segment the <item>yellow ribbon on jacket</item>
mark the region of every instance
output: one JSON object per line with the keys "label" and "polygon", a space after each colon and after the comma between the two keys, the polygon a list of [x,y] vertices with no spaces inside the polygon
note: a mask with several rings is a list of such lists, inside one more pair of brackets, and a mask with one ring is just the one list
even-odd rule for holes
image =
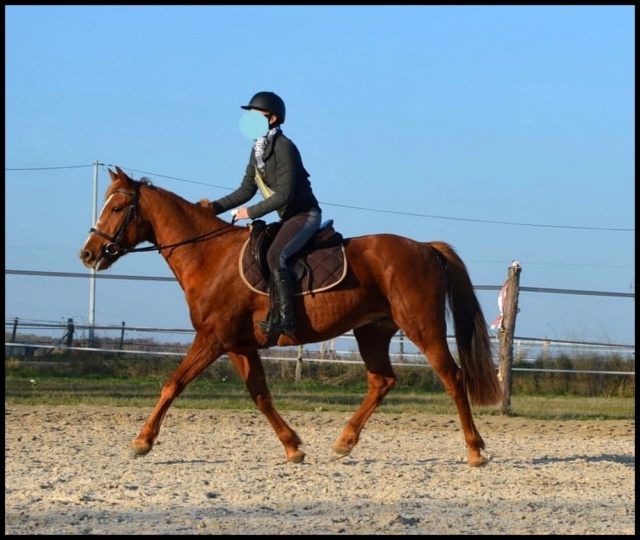
{"label": "yellow ribbon on jacket", "polygon": [[255,180],[264,198],[268,198],[273,195],[274,191],[269,188],[263,178],[257,166],[255,169]]}

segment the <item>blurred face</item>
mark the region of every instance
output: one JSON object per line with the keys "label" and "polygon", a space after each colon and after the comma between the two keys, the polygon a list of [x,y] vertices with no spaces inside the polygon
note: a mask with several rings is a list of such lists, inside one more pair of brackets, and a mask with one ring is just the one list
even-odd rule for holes
{"label": "blurred face", "polygon": [[265,136],[269,130],[268,114],[263,111],[255,109],[249,109],[240,116],[239,127],[241,134],[247,138],[255,141],[260,138]]}
{"label": "blurred face", "polygon": [[241,134],[247,138],[255,140],[265,136],[271,127],[277,120],[277,115],[270,115],[266,111],[254,108],[246,110],[242,115],[240,119],[239,126]]}

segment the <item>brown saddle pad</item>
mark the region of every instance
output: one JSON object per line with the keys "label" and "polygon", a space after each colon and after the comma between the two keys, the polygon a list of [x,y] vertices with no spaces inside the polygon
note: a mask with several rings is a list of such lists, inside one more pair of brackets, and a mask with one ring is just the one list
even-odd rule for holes
{"label": "brown saddle pad", "polygon": [[[316,248],[304,248],[289,261],[289,266],[294,276],[294,295],[302,295],[316,293],[328,290],[340,283],[345,277],[347,270],[347,261],[343,243],[328,247]],[[269,295],[269,280],[264,276],[249,237],[243,246],[239,260],[240,274],[243,281],[253,291],[262,294]]]}

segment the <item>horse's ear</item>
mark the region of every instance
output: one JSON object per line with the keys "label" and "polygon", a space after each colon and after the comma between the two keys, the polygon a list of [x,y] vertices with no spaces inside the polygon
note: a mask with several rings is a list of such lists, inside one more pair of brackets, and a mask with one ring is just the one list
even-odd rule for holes
{"label": "horse's ear", "polygon": [[115,173],[110,170],[109,171],[111,177],[113,181],[120,179],[121,181],[128,182],[131,180],[127,174],[119,167],[115,166],[116,171]]}

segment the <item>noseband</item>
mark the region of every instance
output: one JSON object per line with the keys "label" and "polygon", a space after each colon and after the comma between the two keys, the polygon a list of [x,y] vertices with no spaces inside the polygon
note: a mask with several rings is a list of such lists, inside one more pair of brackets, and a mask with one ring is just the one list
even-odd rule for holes
{"label": "noseband", "polygon": [[122,193],[131,197],[131,201],[124,219],[114,235],[112,236],[94,227],[90,228],[90,233],[94,233],[108,240],[110,243],[106,245],[102,248],[102,253],[104,257],[113,257],[125,251],[119,244],[126,228],[132,220],[136,220],[138,216],[137,211],[137,206],[139,194],[139,191],[132,192],[122,189],[118,189],[114,192]]}

